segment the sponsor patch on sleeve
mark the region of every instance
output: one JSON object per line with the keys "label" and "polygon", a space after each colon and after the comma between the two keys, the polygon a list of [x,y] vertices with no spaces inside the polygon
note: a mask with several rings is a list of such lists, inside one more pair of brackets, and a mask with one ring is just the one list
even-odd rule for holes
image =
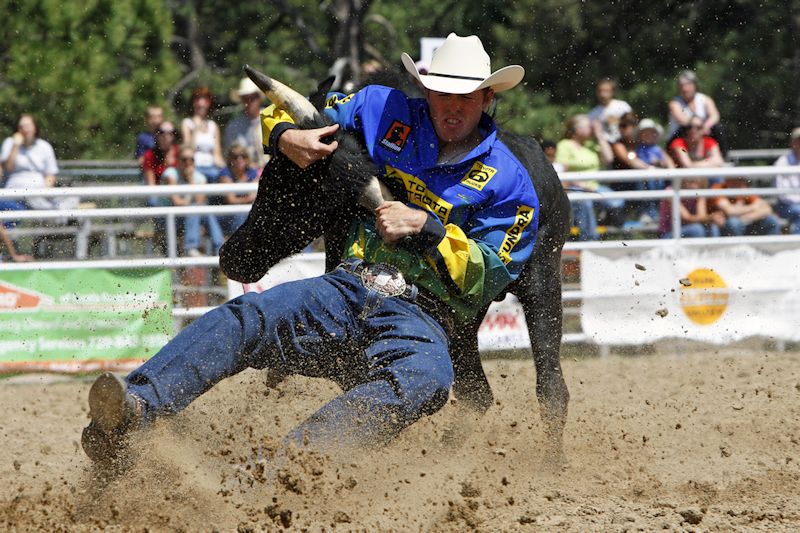
{"label": "sponsor patch on sleeve", "polygon": [[511,253],[513,249],[520,240],[523,232],[530,223],[533,218],[534,212],[534,208],[522,205],[517,210],[514,224],[507,230],[498,255],[505,265],[511,262]]}
{"label": "sponsor patch on sleeve", "polygon": [[405,145],[411,131],[411,127],[399,121],[395,120],[391,125],[380,142],[380,145],[394,153],[400,153]]}
{"label": "sponsor patch on sleeve", "polygon": [[481,191],[497,172],[495,168],[486,165],[479,161],[476,161],[466,175],[462,178],[461,183],[465,185],[478,190]]}
{"label": "sponsor patch on sleeve", "polygon": [[353,96],[353,94],[350,94],[341,98],[337,94],[333,94],[327,98],[325,105],[326,108],[332,108],[339,104],[344,104],[348,102]]}

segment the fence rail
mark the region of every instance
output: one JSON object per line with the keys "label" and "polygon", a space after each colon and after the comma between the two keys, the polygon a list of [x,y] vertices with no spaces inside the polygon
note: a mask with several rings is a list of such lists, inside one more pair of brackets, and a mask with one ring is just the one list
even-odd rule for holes
{"label": "fence rail", "polygon": [[[772,248],[800,246],[800,235],[681,239],[679,210],[681,198],[752,195],[773,196],[800,192],[800,189],[780,189],[772,187],[763,187],[755,189],[680,189],[681,179],[703,177],[745,177],[766,180],[776,176],[800,173],[799,167],[725,167],[727,168],[638,170],[587,172],[566,172],[559,175],[565,184],[581,181],[615,182],[649,180],[667,180],[673,182],[673,190],[651,191],[597,192],[568,191],[569,199],[573,201],[619,198],[629,200],[672,200],[673,238],[590,242],[567,242],[564,248],[565,252],[598,249],[646,249],[679,245],[707,247],[742,244],[747,244]],[[177,257],[177,234],[176,217],[203,214],[226,215],[249,212],[250,205],[207,205],[203,206],[184,206],[117,208],[99,208],[66,210],[12,211],[0,212],[0,220],[52,220],[66,217],[86,221],[94,219],[129,219],[167,218],[168,257],[81,260],[77,261],[47,261],[32,263],[0,263],[0,271],[57,270],[80,268],[112,269],[181,268],[196,266],[214,267],[218,265],[218,257]],[[205,194],[211,196],[220,196],[229,193],[239,194],[256,191],[257,183],[243,184],[165,185],[156,187],[140,185],[124,185],[56,188],[43,190],[17,189],[0,189],[0,199],[29,198],[34,196],[53,197],[78,196],[83,199],[164,197],[176,194]],[[176,318],[194,317],[206,311],[206,307],[176,308],[173,313]],[[585,296],[578,290],[566,290],[562,295],[563,301],[581,301]],[[574,342],[587,340],[581,333],[564,334],[564,342]],[[109,170],[97,164],[97,176]],[[76,174],[84,173],[88,164],[75,169]],[[134,168],[118,169],[122,171],[139,171]]]}

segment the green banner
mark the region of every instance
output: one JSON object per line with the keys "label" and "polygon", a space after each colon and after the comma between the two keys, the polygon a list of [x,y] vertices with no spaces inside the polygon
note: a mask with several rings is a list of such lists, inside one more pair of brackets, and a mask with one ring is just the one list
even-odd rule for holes
{"label": "green banner", "polygon": [[[171,283],[170,270],[119,270],[75,269],[76,270],[16,271],[0,272],[0,371],[17,371],[29,369],[76,370],[90,370],[100,366],[114,367],[114,362],[142,360],[151,356],[171,338],[173,333]],[[96,363],[86,367],[85,362]]]}

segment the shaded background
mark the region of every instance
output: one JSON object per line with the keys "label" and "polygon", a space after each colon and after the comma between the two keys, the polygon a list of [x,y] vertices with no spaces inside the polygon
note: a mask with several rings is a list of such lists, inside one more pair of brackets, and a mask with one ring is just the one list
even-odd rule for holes
{"label": "shaded background", "polygon": [[126,158],[132,155],[134,133],[143,127],[142,115],[147,103],[162,104],[173,119],[189,115],[188,98],[192,88],[203,83],[214,91],[217,119],[224,124],[235,110],[228,93],[237,86],[243,64],[247,62],[308,93],[340,57],[344,79],[360,80],[363,63],[373,60],[397,67],[401,50],[418,57],[420,36],[443,37],[450,31],[479,34],[492,57],[494,69],[513,62],[526,67],[525,85],[503,95],[497,122],[517,132],[560,138],[564,119],[572,113],[588,110],[594,102],[594,81],[602,75],[619,79],[619,96],[629,101],[640,117],[652,117],[666,125],[668,100],[677,93],[676,74],[685,67],[697,70],[700,90],[715,97],[734,148],[783,147],[790,129],[800,124],[800,1],[717,0],[648,2],[641,0],[586,2],[571,0],[528,0],[504,3],[469,0],[419,0],[414,3],[380,0],[275,1],[230,3],[189,0],[86,0],[80,3],[57,0],[0,0],[4,21],[0,28],[0,138],[11,134],[18,112],[33,112],[39,120],[43,137],[53,144],[59,158]]}

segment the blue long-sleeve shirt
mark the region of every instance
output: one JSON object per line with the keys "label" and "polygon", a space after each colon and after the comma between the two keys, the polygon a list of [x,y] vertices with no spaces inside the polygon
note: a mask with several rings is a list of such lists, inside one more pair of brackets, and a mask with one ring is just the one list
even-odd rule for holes
{"label": "blue long-sleeve shirt", "polygon": [[[401,91],[375,85],[350,95],[330,93],[324,113],[345,129],[362,134],[369,153],[387,182],[394,181],[406,191],[407,198],[396,198],[410,206],[426,210],[429,216],[423,232],[410,247],[385,244],[375,229],[374,215],[354,221],[345,253],[345,257],[357,257],[369,262],[381,262],[397,266],[409,280],[430,291],[449,304],[463,317],[475,315],[517,277],[532,252],[538,228],[538,199],[530,177],[522,164],[497,137],[495,124],[487,114],[482,116],[479,127],[483,140],[458,163],[437,165],[439,144],[425,99],[408,99]],[[277,123],[288,120],[285,113],[270,106],[262,114],[265,145]]]}

